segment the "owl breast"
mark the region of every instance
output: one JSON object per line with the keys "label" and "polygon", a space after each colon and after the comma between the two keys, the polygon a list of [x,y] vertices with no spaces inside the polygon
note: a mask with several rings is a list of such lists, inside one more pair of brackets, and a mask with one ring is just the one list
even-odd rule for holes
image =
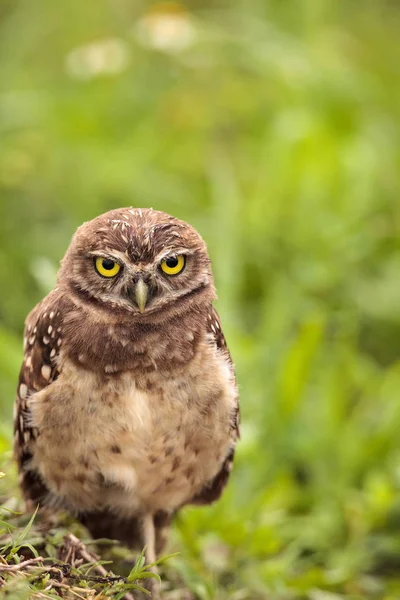
{"label": "owl breast", "polygon": [[[78,512],[106,508],[127,516],[144,511],[173,510],[189,500],[205,486],[218,472],[233,443],[231,425],[235,405],[236,389],[230,367],[223,356],[206,344],[203,349],[184,369],[163,378],[160,386],[160,373],[153,373],[144,380],[127,371],[106,376],[80,368],[65,358],[59,378],[45,389],[34,394],[29,401],[33,424],[39,431],[32,466],[38,470],[50,491],[52,502]],[[202,365],[205,361],[208,366],[206,372]]]}

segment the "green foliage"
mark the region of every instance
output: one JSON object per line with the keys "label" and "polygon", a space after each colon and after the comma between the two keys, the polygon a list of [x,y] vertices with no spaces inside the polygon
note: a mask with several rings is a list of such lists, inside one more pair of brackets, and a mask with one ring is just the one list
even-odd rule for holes
{"label": "green foliage", "polygon": [[117,205],[152,206],[192,222],[207,240],[213,262],[219,296],[218,308],[237,369],[242,405],[242,437],[231,482],[221,502],[209,508],[186,508],[176,522],[171,547],[181,552],[166,569],[172,581],[177,572],[200,600],[275,598],[321,600],[398,597],[400,593],[400,511],[399,492],[400,366],[399,137],[400,133],[399,42],[400,13],[396,4],[381,0],[356,3],[329,0],[193,2],[187,11],[181,5],[120,1],[110,3],[15,0],[0,6],[0,298],[0,453],[10,455],[12,403],[20,361],[23,320],[30,309],[53,285],[58,264],[77,225]]}
{"label": "green foliage", "polygon": [[[7,562],[9,562],[17,558],[21,548],[28,548],[36,559],[38,554],[35,548],[28,542],[24,542],[31,529],[32,525],[37,513],[38,507],[35,511],[31,516],[29,521],[25,528],[21,529],[20,531],[14,539],[10,538],[10,539],[4,546],[0,548],[0,552]],[[14,528],[13,524],[5,524],[6,531],[9,527]]]}
{"label": "green foliage", "polygon": [[[140,593],[146,597],[150,595],[150,591],[144,587],[146,580],[155,579],[159,584],[160,576],[151,570],[154,566],[163,564],[175,555],[164,556],[151,564],[145,564],[143,549],[126,576],[107,571],[104,566],[116,561],[99,561],[78,538],[68,533],[62,526],[62,519],[50,529],[37,522],[36,516],[37,510],[31,515],[27,524],[22,523],[26,516],[18,517],[16,513],[0,506],[0,514],[5,513],[7,521],[0,521],[0,541],[6,541],[0,548],[0,590],[11,600],[35,600],[39,598],[59,598],[82,597],[86,590],[90,598],[98,597],[102,598],[111,597],[115,600],[121,600],[129,592]],[[69,526],[78,527],[81,538],[86,536],[84,528],[70,521]],[[113,545],[109,540],[108,545]],[[68,561],[62,559],[68,557]]]}

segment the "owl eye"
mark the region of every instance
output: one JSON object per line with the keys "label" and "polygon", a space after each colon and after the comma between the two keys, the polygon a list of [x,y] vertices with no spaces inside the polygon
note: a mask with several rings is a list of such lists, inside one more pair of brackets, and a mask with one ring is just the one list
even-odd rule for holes
{"label": "owl eye", "polygon": [[177,256],[172,256],[165,259],[161,262],[161,268],[164,273],[168,275],[176,275],[180,273],[183,269],[185,265],[185,258],[182,254]]}
{"label": "owl eye", "polygon": [[111,278],[117,275],[121,268],[119,264],[111,259],[106,258],[102,257],[97,257],[95,260],[95,266],[97,271],[100,275],[104,277]]}

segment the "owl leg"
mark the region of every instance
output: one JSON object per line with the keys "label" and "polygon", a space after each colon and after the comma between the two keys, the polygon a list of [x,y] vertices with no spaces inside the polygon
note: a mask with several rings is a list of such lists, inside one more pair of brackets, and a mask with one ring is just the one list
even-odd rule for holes
{"label": "owl leg", "polygon": [[[143,540],[145,547],[145,553],[146,563],[153,563],[156,559],[156,531],[153,514],[149,513],[142,518],[142,530]],[[148,579],[148,585],[151,596],[154,600],[160,600],[160,595],[159,582],[154,578]],[[150,570],[156,574],[158,570],[156,566],[152,566]]]}
{"label": "owl leg", "polygon": [[146,547],[145,555],[147,563],[151,563],[156,560],[155,543],[156,539],[156,535],[153,516],[152,514],[148,514],[143,517],[142,521],[143,533],[143,540]]}

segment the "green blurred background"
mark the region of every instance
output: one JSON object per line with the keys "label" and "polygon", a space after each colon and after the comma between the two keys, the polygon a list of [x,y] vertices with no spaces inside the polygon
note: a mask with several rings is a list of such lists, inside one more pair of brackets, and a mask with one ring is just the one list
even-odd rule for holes
{"label": "green blurred background", "polygon": [[182,553],[173,565],[200,599],[273,599],[400,598],[400,254],[399,250],[400,88],[400,6],[395,1],[289,0],[174,3],[149,3],[124,0],[2,1],[0,5],[0,447],[4,457],[10,451],[12,402],[22,353],[21,340],[25,315],[53,286],[58,264],[78,224],[114,207],[133,205],[161,209],[192,223],[206,239],[213,262],[219,296],[217,305],[236,365],[241,394],[242,436],[233,477],[221,503],[207,509],[186,508],[175,526],[172,545]]}

